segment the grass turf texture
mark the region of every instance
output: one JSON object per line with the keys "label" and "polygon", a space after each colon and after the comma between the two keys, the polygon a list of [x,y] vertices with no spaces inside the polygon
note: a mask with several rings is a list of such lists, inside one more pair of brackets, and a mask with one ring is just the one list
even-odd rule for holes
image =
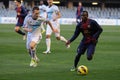
{"label": "grass turf texture", "polygon": [[[93,60],[89,62],[86,58],[86,55],[82,56],[80,61],[79,64],[80,65],[85,65],[88,67],[89,71],[88,75],[84,76],[77,75],[77,73],[75,72],[70,72],[70,69],[73,64],[74,57],[76,53],[76,49],[78,45],[81,38],[81,35],[72,43],[70,49],[67,49],[64,44],[60,41],[57,41],[54,36],[55,35],[52,35],[52,39],[51,54],[47,55],[42,54],[42,52],[46,50],[45,39],[45,33],[43,34],[43,38],[38,46],[37,50],[37,54],[40,59],[40,63],[39,63],[38,67],[34,68],[29,67],[30,59],[30,57],[27,52],[25,46],[25,41],[22,40],[22,36],[21,36],[14,32],[14,25],[10,25],[0,24],[0,80],[120,80],[120,46],[120,27],[116,26],[102,26],[104,31],[103,32],[99,40],[99,42],[96,48],[96,51]],[[68,40],[71,37],[74,31],[75,27],[75,25],[61,25],[61,35],[65,36]]]}

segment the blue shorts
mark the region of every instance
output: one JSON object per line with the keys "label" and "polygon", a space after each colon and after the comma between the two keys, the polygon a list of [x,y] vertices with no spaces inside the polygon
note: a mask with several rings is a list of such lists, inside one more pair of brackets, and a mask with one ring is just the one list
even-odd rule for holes
{"label": "blue shorts", "polygon": [[16,26],[22,27],[23,25],[23,23],[17,22]]}
{"label": "blue shorts", "polygon": [[84,42],[81,42],[77,49],[77,53],[80,55],[84,54],[87,49],[87,57],[88,57],[94,54],[95,50],[96,44],[91,43],[89,44],[84,44]]}

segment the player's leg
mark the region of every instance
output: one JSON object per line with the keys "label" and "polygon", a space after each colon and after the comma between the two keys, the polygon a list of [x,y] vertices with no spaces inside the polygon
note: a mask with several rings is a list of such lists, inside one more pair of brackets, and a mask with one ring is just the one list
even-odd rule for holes
{"label": "player's leg", "polygon": [[96,44],[89,44],[87,48],[87,58],[88,60],[92,60],[95,50],[96,46]]}
{"label": "player's leg", "polygon": [[31,36],[29,35],[27,35],[26,43],[26,47],[30,56],[31,56],[31,54],[30,45],[29,45],[31,41]]}
{"label": "player's leg", "polygon": [[27,36],[27,40],[26,45],[28,52],[31,58],[30,66],[33,66],[35,64],[35,60],[31,57],[33,56],[31,52],[31,46],[30,48],[31,39],[32,41],[31,35],[28,34]]}
{"label": "player's leg", "polygon": [[51,44],[51,37],[50,39],[52,32],[52,31],[49,25],[47,25],[46,32],[46,42],[47,50],[42,53],[48,54],[46,53],[52,53],[50,52]]}
{"label": "player's leg", "polygon": [[[45,19],[47,19],[47,13],[45,12],[39,15]],[[44,24],[47,24],[45,23],[41,23],[42,33],[46,32],[45,31]]]}
{"label": "player's leg", "polygon": [[[66,43],[67,41],[68,40],[64,37],[60,35],[60,24],[56,22],[56,24],[55,22],[53,26],[57,26],[55,28],[59,31],[56,33],[55,34],[57,40],[61,40],[61,41]],[[71,46],[69,45],[66,47],[69,48]]]}
{"label": "player's leg", "polygon": [[45,32],[44,24],[42,22],[41,24],[42,34]]}
{"label": "player's leg", "polygon": [[31,59],[30,66],[36,67],[39,60],[36,54],[36,48],[38,43],[40,42],[41,36],[35,37],[32,36],[31,38],[31,42],[29,44],[30,55],[31,53],[30,57],[31,55]]}
{"label": "player's leg", "polygon": [[71,69],[71,71],[75,71],[77,68],[78,63],[80,60],[81,55],[83,55],[85,53],[86,49],[86,44],[85,46],[83,42],[81,42],[77,49],[77,53],[74,60],[74,65]]}
{"label": "player's leg", "polygon": [[25,33],[20,30],[20,29],[22,25],[21,23],[20,25],[19,21],[16,25],[15,30],[18,34],[25,35]]}
{"label": "player's leg", "polygon": [[23,36],[23,41],[26,37],[25,33],[20,30],[22,25],[23,24],[17,23],[15,27],[15,31],[19,34]]}
{"label": "player's leg", "polygon": [[77,24],[80,23],[81,19],[81,16],[77,16],[76,20]]}
{"label": "player's leg", "polygon": [[15,29],[16,32],[21,35],[25,35],[25,33],[21,31],[19,26],[16,26]]}

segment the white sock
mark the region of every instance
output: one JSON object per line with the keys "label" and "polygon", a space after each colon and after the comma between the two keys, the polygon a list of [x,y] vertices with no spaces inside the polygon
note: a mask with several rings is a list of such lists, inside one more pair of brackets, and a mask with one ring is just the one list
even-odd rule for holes
{"label": "white sock", "polygon": [[67,41],[63,36],[60,36],[60,40],[64,42],[68,42]]}
{"label": "white sock", "polygon": [[48,38],[46,40],[47,51],[50,51],[51,44],[51,40],[52,39]]}

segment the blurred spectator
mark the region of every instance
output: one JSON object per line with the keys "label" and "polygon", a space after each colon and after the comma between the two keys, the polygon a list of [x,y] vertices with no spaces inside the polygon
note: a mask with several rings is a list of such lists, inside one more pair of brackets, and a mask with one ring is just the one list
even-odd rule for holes
{"label": "blurred spectator", "polygon": [[76,21],[78,24],[81,20],[81,14],[83,10],[82,3],[80,2],[79,1],[76,13]]}

